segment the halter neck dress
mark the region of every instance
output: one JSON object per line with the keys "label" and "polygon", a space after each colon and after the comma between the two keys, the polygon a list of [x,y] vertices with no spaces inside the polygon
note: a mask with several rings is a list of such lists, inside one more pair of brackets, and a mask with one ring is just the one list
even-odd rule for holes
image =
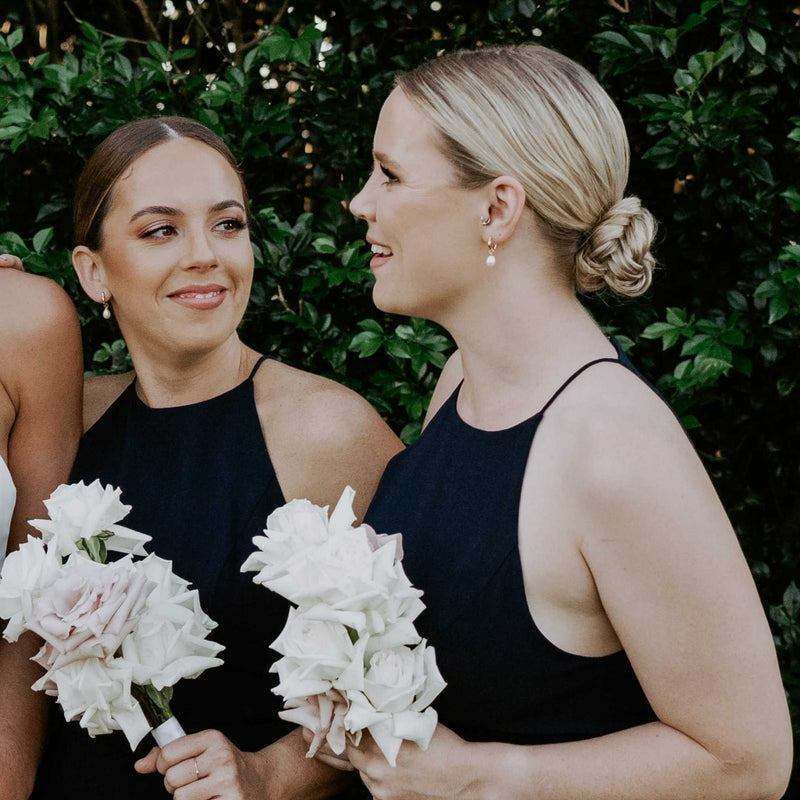
{"label": "halter neck dress", "polygon": [[16,500],[16,489],[11,474],[5,461],[0,456],[0,566],[1,568],[5,558],[8,542],[11,521]]}
{"label": "halter neck dress", "polygon": [[587,362],[564,383],[537,414],[505,430],[488,431],[472,427],[460,418],[457,408],[459,386],[432,419],[417,441],[390,461],[365,518],[379,533],[403,533],[404,567],[410,580],[423,591],[426,609],[417,620],[418,631],[435,649],[439,667],[448,686],[434,702],[440,721],[467,740],[541,744],[587,739],[656,720],[624,650],[603,657],[585,657],[564,651],[547,639],[533,621],[527,602],[518,545],[518,522],[523,478],[537,428],[547,410],[569,383],[595,364],[609,361],[634,370],[616,343],[617,357]]}
{"label": "halter neck dress", "polygon": [[[260,360],[247,380],[231,390],[204,401],[180,407],[151,408],[140,400],[132,383],[82,438],[71,480],[100,481],[122,488],[122,501],[133,506],[123,524],[153,536],[147,550],[173,562],[173,571],[198,589],[203,610],[219,624],[209,637],[225,645],[223,666],[210,669],[197,678],[178,682],[171,707],[188,734],[212,727],[221,731],[240,749],[257,751],[289,732],[294,727],[277,718],[282,702],[270,690],[278,681],[268,668],[278,655],[268,648],[286,623],[288,602],[252,582],[252,574],[242,574],[239,567],[254,548],[252,537],[261,534],[268,514],[285,502],[258,419],[252,381]],[[52,709],[53,730],[42,761],[33,797],[37,800],[169,800],[160,774],[141,776],[133,770],[133,762],[153,747],[148,735],[134,755],[120,731],[92,739],[76,722],[65,723],[59,706]]]}

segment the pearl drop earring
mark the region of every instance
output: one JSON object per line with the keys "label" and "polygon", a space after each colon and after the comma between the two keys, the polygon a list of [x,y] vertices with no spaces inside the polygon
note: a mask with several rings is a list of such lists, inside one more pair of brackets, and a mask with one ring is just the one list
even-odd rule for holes
{"label": "pearl drop earring", "polygon": [[107,302],[105,292],[101,292],[101,302],[103,305],[102,317],[106,320],[109,320],[111,317],[111,311]]}
{"label": "pearl drop earring", "polygon": [[497,248],[497,244],[491,235],[488,240],[488,254],[485,261],[487,267],[494,267],[496,263],[496,259],[495,254]]}

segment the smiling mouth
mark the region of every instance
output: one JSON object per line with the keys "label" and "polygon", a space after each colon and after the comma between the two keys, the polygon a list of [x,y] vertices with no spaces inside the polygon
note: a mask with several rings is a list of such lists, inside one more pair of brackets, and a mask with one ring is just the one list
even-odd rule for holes
{"label": "smiling mouth", "polygon": [[209,299],[221,294],[223,290],[216,290],[203,293],[195,292],[182,292],[172,296],[192,299]]}
{"label": "smiling mouth", "polygon": [[201,287],[188,287],[182,290],[179,290],[169,295],[169,299],[178,304],[187,308],[200,311],[207,311],[212,310],[220,306],[224,301],[227,291],[224,287],[219,286],[205,290]]}
{"label": "smiling mouth", "polygon": [[393,255],[392,249],[384,245],[376,244],[371,244],[371,250],[374,255],[386,257]]}

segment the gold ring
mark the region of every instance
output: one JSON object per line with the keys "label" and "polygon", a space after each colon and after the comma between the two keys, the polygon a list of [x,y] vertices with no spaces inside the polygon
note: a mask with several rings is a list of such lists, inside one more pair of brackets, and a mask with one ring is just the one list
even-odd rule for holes
{"label": "gold ring", "polygon": [[195,781],[199,779],[200,775],[197,759],[195,758],[194,757],[195,777]]}

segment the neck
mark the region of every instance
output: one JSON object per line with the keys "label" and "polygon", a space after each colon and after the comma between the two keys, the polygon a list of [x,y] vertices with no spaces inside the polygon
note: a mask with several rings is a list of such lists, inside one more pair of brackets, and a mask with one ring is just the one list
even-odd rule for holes
{"label": "neck", "polygon": [[235,334],[222,345],[210,351],[174,354],[162,351],[146,353],[146,348],[130,347],[136,373],[136,393],[150,407],[171,407],[200,402],[228,391],[245,380],[258,357],[257,353],[244,345]]}
{"label": "neck", "polygon": [[538,269],[528,261],[515,269],[513,264],[499,262],[495,272],[466,299],[464,305],[442,322],[453,336],[459,349],[463,366],[464,382],[459,398],[459,409],[469,423],[489,429],[506,427],[530,416],[541,408],[566,377],[583,364],[592,359],[615,356],[614,348],[576,297],[573,289],[559,275],[545,269]]}

